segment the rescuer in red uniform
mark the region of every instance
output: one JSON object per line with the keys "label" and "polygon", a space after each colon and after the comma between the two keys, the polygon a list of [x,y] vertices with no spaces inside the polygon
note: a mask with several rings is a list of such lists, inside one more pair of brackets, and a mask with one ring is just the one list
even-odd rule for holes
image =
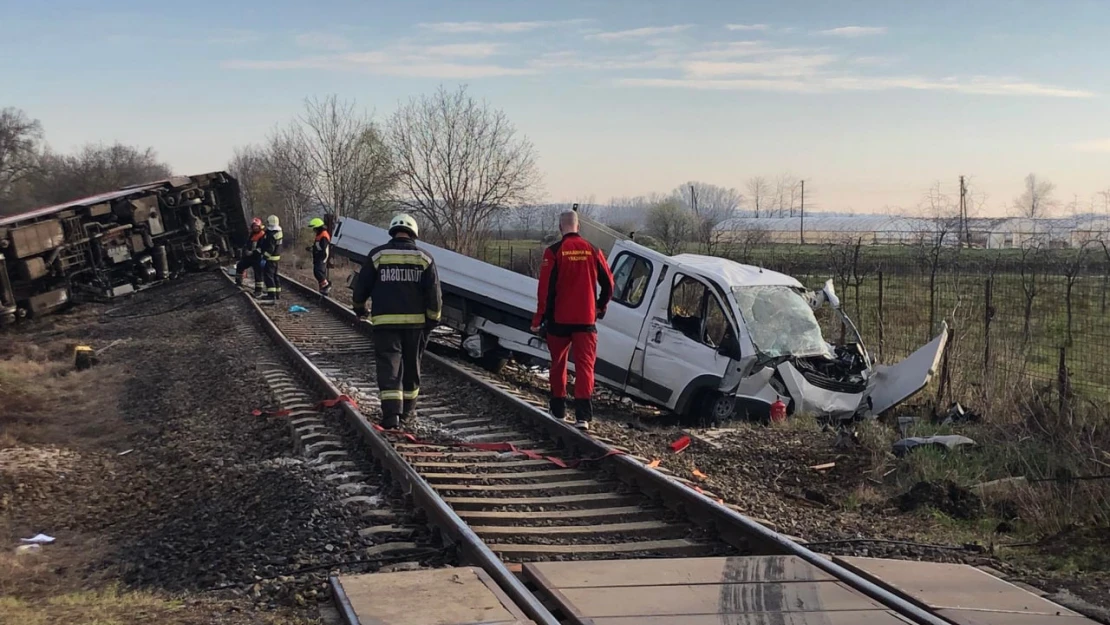
{"label": "rescuer in red uniform", "polygon": [[562,239],[544,251],[537,297],[537,309],[530,327],[535,334],[544,330],[551,357],[551,367],[549,377],[551,394],[550,407],[552,415],[561,419],[565,417],[568,354],[573,347],[576,370],[574,390],[576,427],[587,431],[592,417],[592,397],[597,344],[596,321],[603,318],[612,294],[613,278],[603,253],[578,234],[578,214],[569,210],[560,215],[559,225]]}

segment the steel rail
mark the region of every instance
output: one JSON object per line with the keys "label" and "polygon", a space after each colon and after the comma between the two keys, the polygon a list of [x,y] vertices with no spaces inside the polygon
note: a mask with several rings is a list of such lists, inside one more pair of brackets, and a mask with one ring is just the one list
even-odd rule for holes
{"label": "steel rail", "polygon": [[[439,529],[446,539],[458,549],[461,563],[475,565],[485,571],[523,612],[538,625],[560,625],[558,620],[523,583],[504,564],[477,535],[373,426],[370,421],[348,402],[340,402],[337,406],[342,410],[347,420],[370,447],[370,452],[386,469],[388,477],[400,484],[405,495],[411,497],[416,507],[423,511],[432,525]],[[318,389],[332,399],[339,399],[343,394],[311,360],[289,341],[256,301],[244,291],[243,296],[255,311],[266,333],[294,362]],[[301,289],[308,288],[298,284]]]}
{"label": "steel rail", "polygon": [[[425,357],[499,396],[519,408],[531,424],[584,457],[606,457],[621,479],[638,487],[646,494],[654,495],[670,507],[683,509],[693,521],[716,530],[726,542],[751,548],[756,555],[790,555],[795,556],[825,572],[877,602],[920,625],[954,625],[950,621],[935,614],[904,593],[889,585],[870,580],[833,561],[717,502],[674,478],[657,471],[626,455],[615,452],[613,448],[521,399],[504,392],[487,380],[432,352],[425,352]],[[329,297],[322,296],[314,289],[282,274],[282,280],[304,295],[317,299],[333,313],[349,322],[358,331],[372,338],[372,325],[359,319],[349,307]]]}

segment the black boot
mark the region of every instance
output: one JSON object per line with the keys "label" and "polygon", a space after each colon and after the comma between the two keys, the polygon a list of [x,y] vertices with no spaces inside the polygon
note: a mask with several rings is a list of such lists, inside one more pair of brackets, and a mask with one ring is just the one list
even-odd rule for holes
{"label": "black boot", "polygon": [[549,402],[550,413],[558,420],[564,420],[566,415],[566,398],[556,398],[552,397]]}
{"label": "black boot", "polygon": [[389,430],[393,430],[398,428],[399,424],[399,419],[398,415],[394,414],[388,415],[383,415],[381,423],[382,428]]}
{"label": "black boot", "polygon": [[590,424],[592,420],[592,403],[590,399],[575,399],[575,410],[576,422],[575,426],[579,429],[584,430],[589,430]]}

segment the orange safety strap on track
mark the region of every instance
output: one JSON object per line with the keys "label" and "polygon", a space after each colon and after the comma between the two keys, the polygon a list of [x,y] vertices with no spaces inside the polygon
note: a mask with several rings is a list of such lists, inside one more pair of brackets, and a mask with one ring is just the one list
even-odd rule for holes
{"label": "orange safety strap on track", "polygon": [[624,455],[624,452],[612,448],[604,455],[594,458],[584,458],[572,460],[566,460],[553,456],[545,456],[532,450],[521,449],[509,443],[477,443],[449,442],[439,443],[420,440],[411,434],[400,430],[388,430],[377,424],[372,424],[375,430],[399,436],[407,440],[412,444],[433,446],[454,447],[513,454],[522,455],[532,460],[545,460],[561,468],[575,468],[586,462],[595,462],[614,455]]}
{"label": "orange safety strap on track", "polygon": [[316,408],[331,408],[341,403],[346,403],[357,409],[357,403],[352,398],[345,394],[344,394],[334,399],[324,400],[316,404]]}
{"label": "orange safety strap on track", "polygon": [[[341,403],[345,403],[357,407],[355,401],[347,395],[344,394],[334,399],[322,400],[315,405],[316,409],[325,408],[331,408]],[[290,415],[291,411],[286,409],[273,411],[259,409],[255,409],[250,412],[254,416],[272,416],[277,417]]]}

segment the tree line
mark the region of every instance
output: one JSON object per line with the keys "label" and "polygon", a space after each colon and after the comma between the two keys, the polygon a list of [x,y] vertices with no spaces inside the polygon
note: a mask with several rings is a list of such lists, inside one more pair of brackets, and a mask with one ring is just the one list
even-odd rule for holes
{"label": "tree line", "polygon": [[172,168],[159,160],[153,149],[119,144],[89,143],[66,155],[53,150],[46,141],[42,124],[22,110],[12,107],[0,108],[0,215],[10,215],[41,206],[56,204],[126,186],[170,177]]}
{"label": "tree line", "polygon": [[303,112],[285,125],[276,127],[262,143],[236,149],[228,169],[240,182],[245,207],[254,215],[277,214],[288,223],[302,224],[312,215],[327,214],[380,224],[398,209],[413,212],[419,219],[425,238],[460,252],[474,254],[487,242],[493,222],[518,206],[534,204],[542,187],[533,144],[516,131],[503,112],[471,96],[464,85],[452,92],[440,87],[435,93],[409,99],[381,124],[351,101],[340,101],[336,96],[306,99]]}

